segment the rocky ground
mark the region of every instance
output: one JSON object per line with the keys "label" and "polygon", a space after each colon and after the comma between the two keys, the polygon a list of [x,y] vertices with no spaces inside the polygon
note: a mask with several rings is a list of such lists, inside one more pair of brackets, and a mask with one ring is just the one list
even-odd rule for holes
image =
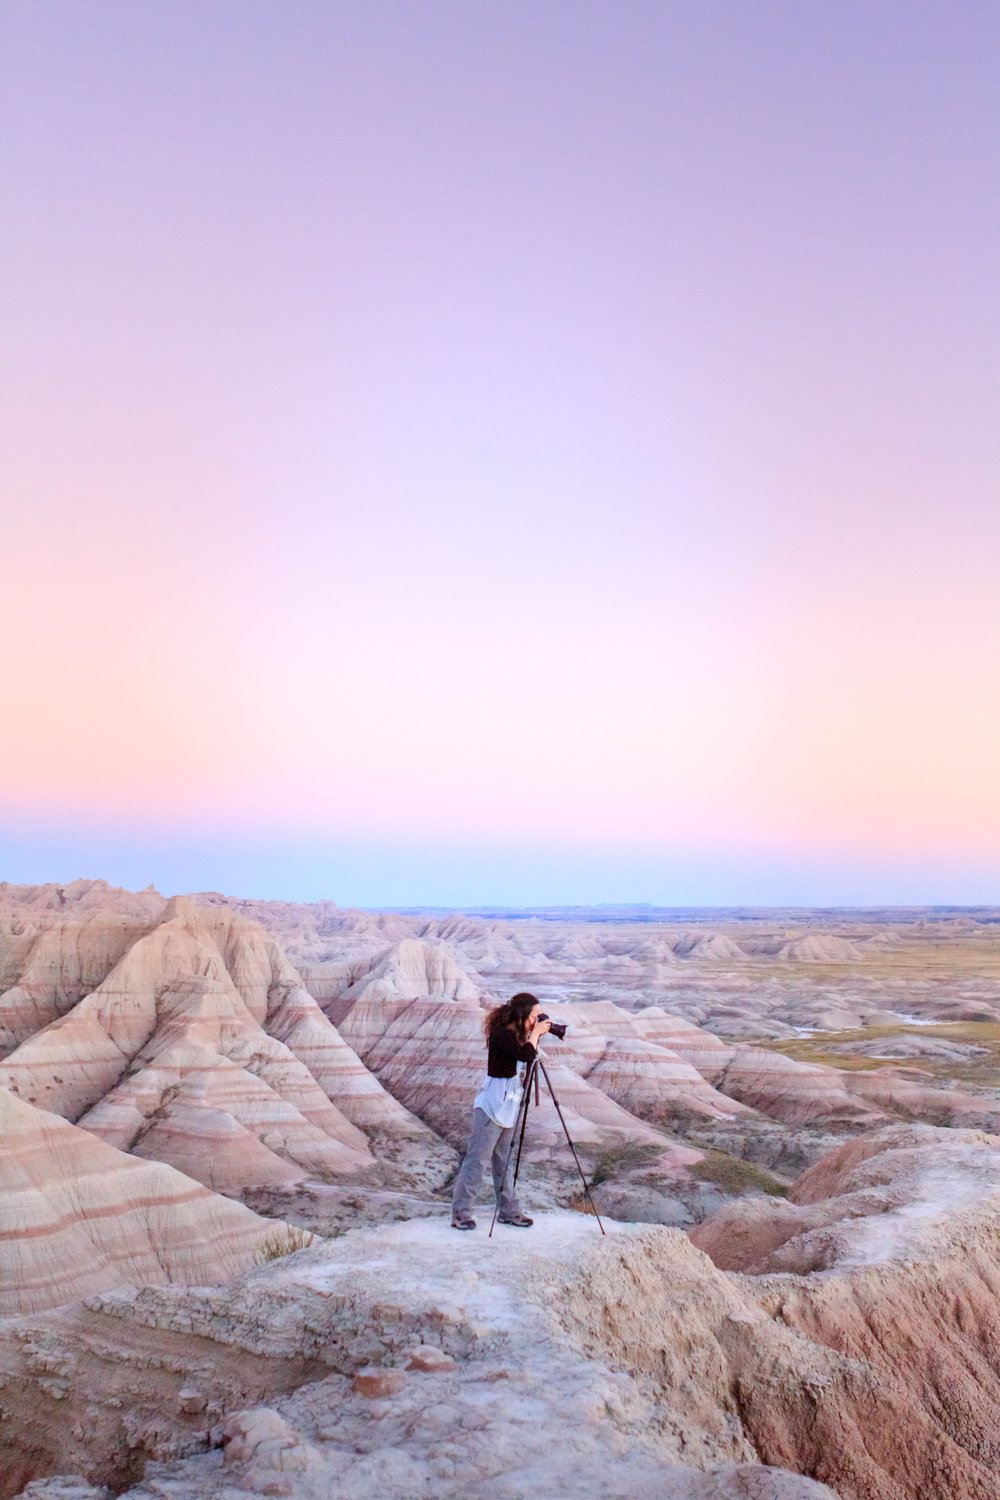
{"label": "rocky ground", "polygon": [[[780,1500],[832,1493],[854,1500],[995,1500],[998,1246],[1000,931],[996,913],[742,914],[398,914],[122,892],[84,880],[68,887],[0,887],[0,1494],[82,1500],[105,1496],[410,1496],[633,1495]],[[546,1064],[608,1234],[601,1236],[551,1102],[531,1112],[523,1190],[536,1227],[459,1236],[448,1228],[448,1193],[482,1066],[483,1007],[527,985],[570,1025],[565,1043],[547,1043]]]}
{"label": "rocky ground", "polygon": [[[10,1320],[0,1342],[0,1367],[8,1369],[14,1344],[27,1371],[44,1363],[48,1388],[29,1397],[65,1474],[89,1475],[94,1500],[104,1485],[135,1500],[270,1495],[325,1500],[329,1496],[528,1496],[799,1497],[832,1493],[851,1500],[921,1500],[933,1496],[992,1500],[1000,1449],[994,1410],[1000,1394],[1000,1139],[926,1127],[899,1127],[845,1145],[795,1184],[788,1203],[759,1203],[750,1215],[733,1206],[695,1232],[610,1222],[603,1236],[592,1216],[543,1211],[532,1229],[455,1234],[445,1214],[343,1233],[214,1289],[121,1289],[48,1319],[43,1340],[37,1320]],[[63,1488],[36,1482],[26,1494],[64,1497]],[[121,1396],[138,1367],[142,1387],[126,1405]],[[19,1400],[9,1379],[0,1389],[7,1410]]]}

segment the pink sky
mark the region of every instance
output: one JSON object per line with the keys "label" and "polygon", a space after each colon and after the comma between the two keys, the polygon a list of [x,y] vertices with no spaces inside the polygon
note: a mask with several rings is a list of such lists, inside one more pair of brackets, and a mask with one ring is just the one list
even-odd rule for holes
{"label": "pink sky", "polygon": [[53,3],[4,13],[2,187],[9,214],[3,406],[8,415],[2,520],[6,716],[0,740],[0,880],[94,876],[348,902],[646,900],[676,903],[1000,900],[1000,551],[995,73],[1000,16],[994,6],[735,4],[352,5]]}

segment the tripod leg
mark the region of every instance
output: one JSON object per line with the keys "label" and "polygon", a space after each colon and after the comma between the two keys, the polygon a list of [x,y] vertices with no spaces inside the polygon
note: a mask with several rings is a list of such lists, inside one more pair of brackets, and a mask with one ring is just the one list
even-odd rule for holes
{"label": "tripod leg", "polygon": [[[505,1181],[516,1139],[523,1144],[529,1100],[529,1087],[532,1076],[529,1072],[519,1108],[519,1112],[514,1124],[501,1181]],[[499,1210],[499,1202],[495,1202],[494,1209],[488,1236],[492,1237]],[[519,1168],[521,1151],[519,1144],[517,1162]],[[533,1062],[532,1069],[536,1066]]]}
{"label": "tripod leg", "polygon": [[582,1181],[585,1196],[599,1225],[602,1235],[607,1235],[596,1206],[594,1202],[573,1142],[547,1072],[540,1058],[537,1058],[537,1065],[543,1076],[551,1098],[561,1124]]}
{"label": "tripod leg", "polygon": [[513,1185],[517,1182],[525,1137],[528,1112],[528,1100],[532,1083],[534,1083],[536,1107],[539,1101],[538,1090],[538,1063],[536,1058],[531,1064],[525,1081],[524,1100],[524,1107],[521,1120],[513,1178]]}

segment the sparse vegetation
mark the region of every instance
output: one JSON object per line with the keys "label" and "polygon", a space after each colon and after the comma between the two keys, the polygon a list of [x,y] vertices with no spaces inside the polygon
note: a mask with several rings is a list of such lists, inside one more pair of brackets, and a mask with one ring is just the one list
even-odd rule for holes
{"label": "sparse vegetation", "polygon": [[760,1166],[716,1149],[708,1149],[701,1160],[688,1169],[695,1178],[715,1184],[724,1191],[735,1194],[756,1190],[772,1196],[786,1196],[788,1189],[787,1185]]}
{"label": "sparse vegetation", "polygon": [[[1000,1073],[1000,1024],[994,1021],[959,1021],[917,1026],[904,1023],[835,1032],[825,1032],[787,1040],[765,1040],[754,1044],[799,1061],[822,1064],[843,1070],[900,1069],[918,1069],[932,1076],[935,1080],[996,1086]],[[986,1049],[988,1055],[961,1061],[918,1056],[902,1059],[888,1059],[853,1056],[832,1050],[835,1046],[845,1043],[896,1038],[903,1034],[970,1044]]]}
{"label": "sparse vegetation", "polygon": [[595,1207],[587,1197],[582,1192],[568,1199],[565,1206],[569,1209],[586,1215],[595,1216]]}
{"label": "sparse vegetation", "polygon": [[592,1188],[637,1168],[649,1165],[661,1155],[663,1149],[652,1143],[647,1143],[634,1140],[627,1140],[620,1144],[603,1151],[597,1158],[590,1184]]}
{"label": "sparse vegetation", "polygon": [[314,1243],[315,1237],[311,1232],[295,1225],[287,1224],[272,1232],[257,1248],[255,1256],[255,1264],[262,1265],[283,1258],[309,1246]]}

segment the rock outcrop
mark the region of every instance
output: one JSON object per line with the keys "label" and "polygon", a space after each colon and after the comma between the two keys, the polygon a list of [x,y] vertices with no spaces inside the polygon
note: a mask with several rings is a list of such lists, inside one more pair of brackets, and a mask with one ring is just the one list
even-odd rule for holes
{"label": "rock outcrop", "polygon": [[[20,954],[21,974],[7,997],[23,1031],[31,1017],[64,1011],[21,1040],[0,1065],[0,1082],[21,1097],[80,1123],[110,1145],[168,1163],[221,1191],[235,1193],[299,1181],[308,1176],[339,1177],[374,1167],[369,1138],[377,1139],[381,1153],[397,1159],[409,1146],[433,1156],[437,1144],[427,1128],[384,1090],[309,995],[275,940],[255,924],[223,908],[209,908],[175,897],[154,926],[143,929],[96,914],[79,926],[62,916]],[[81,999],[79,993],[105,963],[110,967]],[[61,972],[54,957],[61,944],[70,956]],[[36,996],[35,1010],[25,1011],[24,994]]]}
{"label": "rock outcrop", "polygon": [[484,991],[482,984],[462,967],[451,947],[446,942],[410,939],[399,943],[389,950],[371,970],[363,975],[343,993],[341,998],[352,1003],[427,998],[477,1002]]}
{"label": "rock outcrop", "polygon": [[[593,1220],[580,1215],[545,1215],[532,1242],[508,1229],[501,1246],[481,1236],[454,1236],[442,1220],[353,1232],[218,1288],[125,1290],[65,1311],[44,1330],[31,1318],[0,1329],[0,1401],[12,1412],[33,1408],[37,1472],[71,1472],[140,1500],[210,1500],[239,1493],[286,1496],[291,1500],[364,1500],[376,1488],[383,1500],[409,1500],[423,1492],[463,1500],[471,1494],[526,1500],[541,1493],[556,1500],[629,1500],[646,1493],[670,1500],[829,1500],[832,1492],[812,1481],[759,1463],[724,1388],[732,1373],[714,1338],[728,1311],[745,1309],[740,1293],[675,1231],[623,1229],[602,1241]],[[699,1308],[688,1346],[678,1346],[671,1369],[706,1380],[703,1402],[688,1377],[657,1405],[649,1381],[616,1366],[618,1318],[639,1316],[630,1269],[641,1264],[661,1281],[657,1314],[676,1280],[681,1304]],[[609,1360],[581,1319],[576,1285],[589,1291],[595,1326],[610,1329]],[[0,1432],[0,1473],[15,1475],[9,1423]],[[157,1466],[146,1482],[134,1476],[150,1458]]]}
{"label": "rock outcrop", "polygon": [[745,960],[747,955],[741,947],[725,934],[717,933],[708,935],[695,932],[687,935],[674,947],[675,955],[696,959],[733,960]]}
{"label": "rock outcrop", "polygon": [[[828,1480],[845,1499],[916,1500],[939,1495],[960,1500],[988,1500],[995,1493],[1000,1451],[1000,1427],[995,1416],[1000,1396],[1000,1306],[996,1294],[1000,1261],[1000,1139],[980,1133],[900,1126],[846,1144],[809,1170],[791,1190],[789,1204],[744,1204],[699,1227],[691,1237],[721,1265],[762,1275],[757,1296],[761,1311],[787,1332],[790,1344],[785,1367],[804,1383],[806,1350],[828,1350],[825,1366],[815,1368],[823,1400],[800,1400],[795,1411],[778,1399],[785,1371],[773,1363],[739,1384],[741,1415],[762,1455]],[[760,1341],[748,1329],[744,1349]]]}
{"label": "rock outcrop", "polygon": [[[29,1318],[0,1330],[0,1399],[8,1410],[30,1398],[48,1464],[119,1488],[136,1453],[159,1460],[154,1480],[124,1486],[129,1500],[152,1500],[182,1485],[185,1500],[218,1500],[235,1489],[307,1500],[362,1500],[376,1477],[385,1500],[404,1500],[431,1487],[448,1500],[474,1492],[528,1500],[544,1477],[546,1495],[585,1500],[650,1493],[679,1500],[838,1496],[842,1500],[993,1500],[1000,1453],[1000,1305],[994,1292],[1000,1269],[1000,1138],[895,1126],[878,1137],[847,1143],[801,1178],[790,1205],[742,1205],[753,1216],[800,1214],[829,1239],[820,1272],[749,1275],[721,1270],[679,1230],[614,1226],[605,1238],[584,1215],[540,1215],[530,1237],[508,1229],[501,1241],[452,1234],[445,1219],[356,1231],[213,1291],[167,1287],[94,1298],[79,1312],[66,1310],[43,1342]],[[140,1395],[126,1435],[116,1428],[115,1399],[139,1350],[157,1405]],[[716,1224],[718,1247],[732,1242],[734,1209]],[[233,1405],[218,1384],[219,1370],[239,1388]],[[90,1392],[84,1422],[77,1390]],[[210,1449],[209,1422],[223,1447]]]}
{"label": "rock outcrop", "polygon": [[812,963],[837,964],[859,960],[863,954],[857,945],[835,934],[812,933],[785,944],[780,950],[780,954],[783,958]]}
{"label": "rock outcrop", "polygon": [[0,929],[0,1055],[6,1053],[67,1012],[88,992],[96,988],[146,927],[135,918],[98,911],[82,919],[68,916],[40,928],[25,922],[17,933]]}
{"label": "rock outcrop", "polygon": [[267,1030],[303,1062],[322,1089],[349,1121],[367,1134],[377,1136],[382,1142],[387,1137],[400,1137],[429,1142],[429,1135],[425,1126],[378,1083],[376,1078],[330,1022],[312,996],[300,984],[294,984],[287,991],[273,998],[267,1017]]}
{"label": "rock outcrop", "polygon": [[691,1239],[723,1269],[759,1274],[773,1270],[801,1274],[902,1260],[943,1232],[943,1238],[954,1238],[959,1213],[971,1224],[983,1217],[1000,1219],[1000,1137],[927,1126],[899,1125],[850,1141],[823,1158],[790,1188],[787,1201],[768,1199],[731,1205],[693,1231]]}
{"label": "rock outcrop", "polygon": [[[1000,1139],[971,1127],[1000,1121],[990,1077],[1000,925],[911,921],[884,943],[876,923],[836,916],[588,917],[362,913],[336,907],[120,893],[96,881],[0,891],[0,1078],[0,1305],[0,1500],[21,1490],[54,1500],[222,1500],[259,1493],[299,1500],[412,1500],[412,1495],[690,1500],[938,1500],[995,1500],[1000,1408]],[[566,1041],[544,1043],[546,1065],[603,1211],[645,1218],[648,1228],[548,1211],[574,1170],[550,1105],[531,1113],[527,1191],[535,1228],[456,1236],[437,1187],[466,1138],[472,1096],[484,1072],[483,1007],[525,986],[571,1026]],[[906,1033],[920,1067],[873,1067],[885,1028],[964,1015],[970,1027]],[[209,1188],[338,1237],[289,1256],[302,1237]],[[789,1174],[816,1162],[792,1185],[754,1164]],[[942,956],[951,940],[962,949],[951,972]],[[894,1124],[902,1114],[954,1128]],[[816,1040],[817,1025],[858,1033]],[[951,1066],[967,1086],[937,1087]]]}

